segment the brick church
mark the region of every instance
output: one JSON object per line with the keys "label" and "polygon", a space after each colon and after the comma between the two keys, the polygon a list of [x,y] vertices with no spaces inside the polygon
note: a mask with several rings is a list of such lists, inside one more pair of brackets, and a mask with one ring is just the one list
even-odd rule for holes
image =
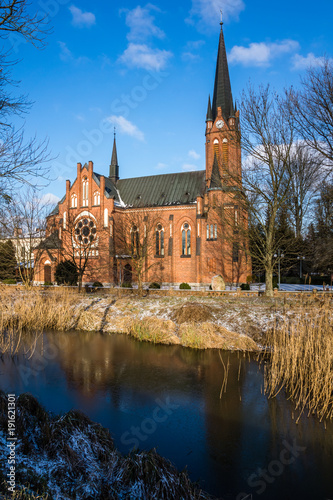
{"label": "brick church", "polygon": [[120,285],[124,283],[149,283],[154,282],[177,286],[184,281],[195,288],[206,288],[211,282],[213,276],[222,275],[226,283],[244,283],[251,272],[251,262],[248,254],[247,241],[242,230],[247,224],[247,215],[244,209],[241,181],[241,158],[239,120],[239,112],[235,108],[231,89],[224,38],[221,22],[213,97],[212,102],[209,96],[206,120],[206,170],[123,179],[119,168],[115,137],[108,176],[95,172],[93,162],[84,165],[77,163],[77,177],[73,184],[66,180],[66,194],[47,219],[46,237],[38,249],[39,254],[36,260],[35,281],[41,283],[55,281],[56,266],[65,260],[75,263],[84,283],[101,282],[105,285]]}

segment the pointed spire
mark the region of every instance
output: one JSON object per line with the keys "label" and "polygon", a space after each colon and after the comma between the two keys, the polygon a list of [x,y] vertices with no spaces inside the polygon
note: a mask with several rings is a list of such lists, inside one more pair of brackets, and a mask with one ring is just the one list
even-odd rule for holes
{"label": "pointed spire", "polygon": [[119,177],[119,169],[117,155],[116,140],[116,136],[115,127],[114,130],[114,138],[112,155],[111,160],[110,168],[109,172],[109,176],[114,183],[118,181]]}
{"label": "pointed spire", "polygon": [[211,105],[210,94],[209,97],[207,111],[206,118],[206,122],[209,121],[213,121],[212,109]]}
{"label": "pointed spire", "polygon": [[212,166],[211,180],[209,188],[222,188],[221,176],[220,175],[218,161],[216,153],[214,155],[213,168]]}
{"label": "pointed spire", "polygon": [[233,103],[230,81],[224,37],[222,27],[223,24],[221,20],[221,29],[220,33],[218,51],[216,68],[214,89],[212,110],[213,114],[213,119],[215,120],[217,113],[217,108],[221,107],[223,118],[227,121],[230,116],[234,114]]}

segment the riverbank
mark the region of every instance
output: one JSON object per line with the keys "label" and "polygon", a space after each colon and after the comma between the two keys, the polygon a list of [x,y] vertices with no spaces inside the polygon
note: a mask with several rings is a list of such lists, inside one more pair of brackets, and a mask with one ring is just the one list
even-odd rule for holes
{"label": "riverbank", "polygon": [[[141,341],[169,344],[175,344],[199,349],[216,348],[227,350],[239,350],[258,351],[266,344],[266,336],[273,328],[286,320],[292,320],[303,316],[311,309],[319,309],[325,297],[276,298],[272,299],[255,296],[246,297],[168,296],[156,296],[140,297],[133,295],[118,297],[116,290],[106,294],[80,294],[64,289],[35,290],[15,289],[3,286],[0,289],[0,331],[42,331],[47,329],[62,330],[80,330],[128,334]],[[9,348],[8,340],[2,338],[2,352]]]}
{"label": "riverbank", "polygon": [[21,394],[16,401],[16,410],[15,435],[17,439],[11,450],[7,446],[8,425],[7,418],[8,400],[4,393],[0,391],[0,442],[5,456],[5,449],[15,464],[12,478],[15,493],[12,495],[8,489],[11,486],[8,481],[7,457],[3,456],[0,466],[0,498],[27,500],[69,500],[75,498],[79,500],[110,500],[122,498],[137,499],[173,500],[180,497],[186,500],[207,500],[213,498],[190,481],[187,472],[178,472],[170,462],[157,454],[155,450],[147,451],[133,451],[126,455],[121,455],[114,446],[113,440],[108,430],[95,423],[79,411],[73,410],[61,416],[54,416],[47,412],[32,395]]}

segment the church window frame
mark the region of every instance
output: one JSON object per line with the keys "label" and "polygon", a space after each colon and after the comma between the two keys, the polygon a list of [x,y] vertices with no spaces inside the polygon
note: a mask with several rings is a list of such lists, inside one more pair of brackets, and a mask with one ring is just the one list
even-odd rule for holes
{"label": "church window frame", "polygon": [[89,182],[87,177],[84,177],[82,180],[82,206],[87,207],[88,205],[88,196],[89,186]]}
{"label": "church window frame", "polygon": [[100,204],[100,193],[99,191],[95,191],[93,195],[93,205],[95,206],[99,206]]}
{"label": "church window frame", "polygon": [[182,257],[191,257],[191,227],[189,223],[188,222],[184,222],[181,228],[181,239]]}
{"label": "church window frame", "polygon": [[219,143],[218,139],[216,139],[213,141],[213,145],[214,157],[215,155],[218,160],[219,158]]}
{"label": "church window frame", "polygon": [[131,235],[131,252],[133,256],[137,256],[139,253],[139,227],[138,229],[137,225],[133,224],[130,231]]}
{"label": "church window frame", "polygon": [[72,194],[71,199],[71,208],[77,208],[77,199],[78,199],[76,194]]}
{"label": "church window frame", "polygon": [[105,228],[107,228],[109,224],[109,221],[108,210],[106,207],[104,210],[104,217],[103,224]]}
{"label": "church window frame", "polygon": [[164,244],[164,229],[163,224],[159,223],[156,225],[155,234],[155,257],[164,257],[165,253]]}
{"label": "church window frame", "polygon": [[209,241],[217,240],[217,224],[208,224],[207,222],[206,231],[206,239]]}

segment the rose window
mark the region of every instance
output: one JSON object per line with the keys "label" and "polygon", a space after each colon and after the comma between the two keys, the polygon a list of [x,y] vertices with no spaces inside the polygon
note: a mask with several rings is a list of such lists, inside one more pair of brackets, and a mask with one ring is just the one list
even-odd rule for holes
{"label": "rose window", "polygon": [[97,231],[95,222],[92,219],[85,218],[80,220],[76,224],[74,234],[75,232],[75,239],[79,245],[87,245],[92,243],[96,239],[96,235]]}

